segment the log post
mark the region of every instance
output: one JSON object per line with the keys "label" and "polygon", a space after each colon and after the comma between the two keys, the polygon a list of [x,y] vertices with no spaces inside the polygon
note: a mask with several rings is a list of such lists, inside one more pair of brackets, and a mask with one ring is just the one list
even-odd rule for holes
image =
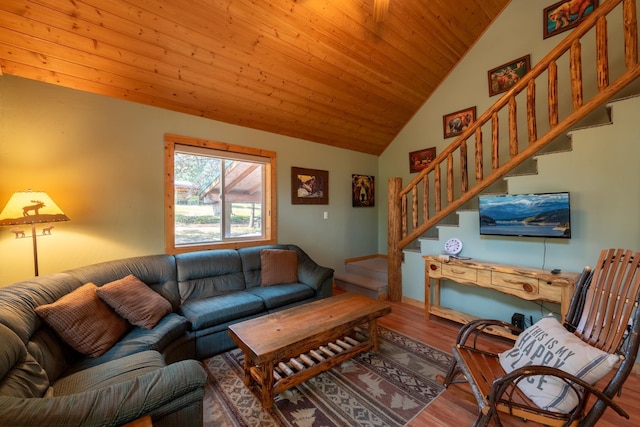
{"label": "log post", "polygon": [[388,184],[388,252],[387,256],[388,262],[388,296],[390,301],[395,302],[400,302],[402,295],[402,278],[401,274],[402,252],[400,247],[401,233],[401,218],[400,193],[402,189],[402,179],[397,177],[395,178],[390,178]]}

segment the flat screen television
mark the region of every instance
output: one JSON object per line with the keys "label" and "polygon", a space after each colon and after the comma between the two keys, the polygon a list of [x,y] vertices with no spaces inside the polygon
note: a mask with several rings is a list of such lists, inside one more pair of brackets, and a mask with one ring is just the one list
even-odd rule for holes
{"label": "flat screen television", "polygon": [[485,235],[563,238],[567,239],[571,238],[570,197],[568,192],[526,194],[514,195],[479,195],[479,204],[480,234]]}

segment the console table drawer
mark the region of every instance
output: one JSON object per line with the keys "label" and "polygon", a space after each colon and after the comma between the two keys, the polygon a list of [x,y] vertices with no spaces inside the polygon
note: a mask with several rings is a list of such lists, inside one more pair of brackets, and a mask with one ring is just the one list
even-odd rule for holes
{"label": "console table drawer", "polygon": [[497,272],[492,272],[492,285],[498,287],[508,289],[513,291],[517,294],[530,295],[534,295],[538,294],[539,284],[537,278],[533,278],[520,275]]}
{"label": "console table drawer", "polygon": [[442,274],[443,278],[450,278],[454,280],[460,280],[467,281],[476,282],[477,278],[477,269],[455,265],[451,265],[444,263],[442,265]]}

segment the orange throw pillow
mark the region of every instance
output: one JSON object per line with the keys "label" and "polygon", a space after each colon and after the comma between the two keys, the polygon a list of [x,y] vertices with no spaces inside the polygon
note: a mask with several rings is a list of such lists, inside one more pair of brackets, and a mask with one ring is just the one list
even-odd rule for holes
{"label": "orange throw pillow", "polygon": [[298,270],[297,252],[292,250],[270,249],[264,249],[260,251],[261,261],[261,286],[269,286],[279,284],[293,283],[298,282],[297,270]]}
{"label": "orange throw pillow", "polygon": [[96,291],[98,296],[112,308],[121,316],[126,319],[132,324],[147,329],[151,329],[167,314],[172,312],[172,306],[166,299],[152,289],[139,279],[133,275],[129,275],[121,279],[106,284],[100,287]]}
{"label": "orange throw pillow", "polygon": [[40,306],[35,308],[35,312],[68,344],[77,351],[90,357],[97,357],[103,354],[117,342],[128,330],[129,324],[114,312],[96,294],[97,285],[91,283],[87,283],[59,299],[53,303]]}

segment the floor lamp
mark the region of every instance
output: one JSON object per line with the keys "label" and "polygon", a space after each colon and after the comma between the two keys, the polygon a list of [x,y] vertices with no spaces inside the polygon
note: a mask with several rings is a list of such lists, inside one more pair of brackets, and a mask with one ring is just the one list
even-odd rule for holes
{"label": "floor lamp", "polygon": [[[33,251],[35,276],[39,275],[38,265],[36,224],[45,224],[53,222],[69,221],[69,219],[64,213],[45,192],[27,190],[29,191],[20,191],[13,194],[0,214],[0,226],[10,226],[31,225],[31,234],[33,245]],[[15,234],[16,239],[27,237],[24,231],[18,228],[14,228],[10,231]],[[53,226],[42,227],[42,235],[50,235]]]}

